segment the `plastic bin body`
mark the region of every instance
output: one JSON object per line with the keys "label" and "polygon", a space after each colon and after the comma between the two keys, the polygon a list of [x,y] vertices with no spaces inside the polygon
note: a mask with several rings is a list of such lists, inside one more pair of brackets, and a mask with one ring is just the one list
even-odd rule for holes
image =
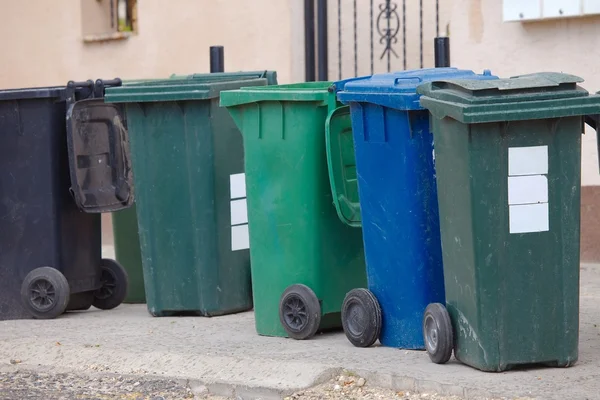
{"label": "plastic bin body", "polygon": [[95,291],[100,285],[101,240],[100,215],[83,213],[78,208],[69,191],[71,187],[67,146],[65,87],[0,90],[0,131],[2,138],[0,149],[0,164],[3,171],[0,175],[0,184],[2,188],[0,246],[0,319],[17,319],[31,317],[22,306],[20,294],[21,283],[27,274],[38,267],[49,266],[61,271],[67,279],[72,294]]}
{"label": "plastic bin body", "polygon": [[[243,145],[241,136],[227,111],[218,107],[218,97],[221,90],[238,88],[242,86],[265,85],[272,79],[270,73],[265,72],[261,75],[232,74],[230,79],[211,82],[210,78],[198,81],[170,80],[141,83],[107,90],[107,101],[125,103],[133,164],[138,226],[146,299],[149,312],[155,316],[186,314],[210,316],[237,312],[252,309],[249,256],[248,245],[244,243],[244,210],[243,165]],[[236,236],[242,230],[242,237]]]}
{"label": "plastic bin body", "polygon": [[496,79],[488,73],[478,75],[471,71],[452,68],[436,68],[375,75],[369,79],[346,83],[343,91],[338,92],[338,98],[345,104],[350,104],[356,156],[356,163],[367,270],[368,288],[376,297],[382,312],[380,343],[386,346],[410,349],[423,349],[422,316],[427,304],[444,300],[444,286],[432,134],[429,128],[429,114],[419,103],[416,88],[419,83],[434,79],[460,77],[471,79]]}
{"label": "plastic bin body", "polygon": [[[322,315],[320,329],[341,327],[340,312],[345,293],[355,287],[364,287],[366,283],[363,245],[361,230],[350,226],[341,221],[333,204],[326,150],[325,129],[329,112],[340,106],[335,99],[335,93],[328,93],[329,83],[320,82],[244,89],[221,93],[221,105],[228,108],[243,134],[246,162],[246,184],[250,235],[254,305],[256,329],[259,334],[270,336],[287,336],[279,318],[279,305],[282,294],[287,287],[294,284],[304,284],[312,289],[320,302]],[[347,170],[355,184],[355,168],[351,164]]]}
{"label": "plastic bin body", "polygon": [[[138,230],[137,215],[135,203],[131,208],[111,214],[112,221],[115,253],[116,260],[127,270],[129,277],[129,287],[125,303],[146,303],[143,274],[142,260]],[[172,75],[170,79],[192,79],[198,82],[216,82],[220,80],[231,80],[237,77],[246,78],[264,75],[264,71],[257,71],[253,72],[233,73],[229,72],[223,73],[179,75]],[[142,84],[153,82],[159,82],[164,80],[158,79],[148,80],[141,79],[137,80],[130,80],[123,82],[123,85]],[[266,77],[269,84],[276,83],[276,78],[274,74],[267,74]]]}
{"label": "plastic bin body", "polygon": [[534,74],[528,76],[484,82],[453,81],[428,83],[420,86],[421,104],[430,110],[435,141],[438,194],[440,212],[446,298],[446,306],[451,318],[456,343],[454,352],[458,360],[484,371],[502,371],[518,365],[538,363],[559,366],[571,366],[578,358],[581,141],[583,114],[596,114],[600,104],[599,96],[590,96],[575,84],[581,79],[565,74]]}
{"label": "plastic bin body", "polygon": [[128,291],[124,303],[146,303],[143,274],[142,260],[138,230],[137,211],[136,206],[134,203],[130,208],[120,211],[112,213],[112,220],[115,256],[116,260],[124,267],[128,274],[129,278],[129,282]]}

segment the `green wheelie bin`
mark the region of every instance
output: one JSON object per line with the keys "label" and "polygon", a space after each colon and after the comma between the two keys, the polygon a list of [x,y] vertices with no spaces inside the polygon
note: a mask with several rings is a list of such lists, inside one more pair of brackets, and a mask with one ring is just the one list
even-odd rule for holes
{"label": "green wheelie bin", "polygon": [[[130,208],[112,213],[112,220],[115,255],[116,260],[125,268],[129,275],[129,285],[127,295],[123,303],[146,303],[145,289],[139,236],[138,232],[137,211],[135,202]],[[214,82],[239,78],[243,79],[262,76],[264,71],[256,71],[254,72],[244,72],[199,74],[179,75],[174,74],[169,77],[171,79],[192,79],[197,82]],[[150,79],[142,80],[131,80],[123,82],[123,86],[164,81],[160,79]],[[267,74],[267,78],[270,84],[276,83],[276,79],[274,75]]]}
{"label": "green wheelie bin", "polygon": [[428,305],[423,320],[424,337],[428,354],[435,363],[445,363],[453,352],[459,361],[484,371],[503,371],[519,365],[533,364],[566,367],[574,364],[578,358],[579,301],[581,139],[584,115],[600,112],[600,96],[592,95],[576,84],[583,80],[572,75],[557,73],[538,73],[499,80],[454,80],[425,83],[419,86],[420,102],[430,113],[434,141],[446,300],[446,305],[437,303]]}
{"label": "green wheelie bin", "polygon": [[220,91],[242,87],[276,83],[275,72],[261,71],[257,72],[183,76],[172,79],[131,82],[114,91],[107,91],[106,102],[125,103],[136,196],[136,215],[138,230],[146,300],[149,312],[154,316],[183,315],[213,316],[248,310],[252,307],[248,245],[243,236],[245,213],[245,191],[243,181],[243,145],[241,135],[228,113],[218,105]]}
{"label": "green wheelie bin", "polygon": [[[296,339],[309,339],[319,330],[341,327],[340,311],[345,294],[353,288],[366,286],[365,263],[360,220],[353,142],[349,109],[338,102],[332,84],[326,81],[299,84],[246,88],[221,93],[221,105],[227,107],[242,132],[244,140],[246,180],[253,294],[256,329],[259,335],[290,337]],[[337,140],[326,142],[326,126],[338,132]],[[330,180],[329,170],[333,171]]]}
{"label": "green wheelie bin", "polygon": [[146,303],[146,298],[144,288],[143,272],[137,221],[136,208],[135,202],[130,208],[111,213],[115,254],[115,258],[123,267],[127,272],[129,277],[127,295],[123,303]]}

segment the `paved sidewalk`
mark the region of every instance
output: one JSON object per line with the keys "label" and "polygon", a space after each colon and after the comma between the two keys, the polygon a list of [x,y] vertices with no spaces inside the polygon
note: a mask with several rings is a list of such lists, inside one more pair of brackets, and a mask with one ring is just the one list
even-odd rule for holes
{"label": "paved sidewalk", "polygon": [[319,335],[309,342],[256,336],[252,312],[213,318],[192,317],[170,318],[151,318],[144,305],[123,305],[112,311],[93,310],[68,314],[55,320],[42,321],[28,320],[0,322],[0,371],[29,370],[156,376],[187,381],[192,388],[205,386],[214,394],[225,396],[235,395],[244,398],[273,398],[327,381],[345,368],[366,378],[369,384],[399,390],[458,395],[470,399],[501,396],[509,398],[526,397],[545,399],[600,399],[600,266],[583,265],[582,269],[580,355],[578,363],[567,369],[545,368],[498,373],[484,373],[458,363],[453,359],[446,365],[433,365],[424,352],[406,351],[381,347],[362,349],[354,348],[341,332]]}

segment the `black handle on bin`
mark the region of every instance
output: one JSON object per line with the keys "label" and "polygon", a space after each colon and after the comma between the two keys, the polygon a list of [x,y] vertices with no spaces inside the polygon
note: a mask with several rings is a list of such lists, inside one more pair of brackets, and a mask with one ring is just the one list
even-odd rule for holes
{"label": "black handle on bin", "polygon": [[94,97],[99,98],[104,97],[105,88],[110,87],[117,87],[122,85],[122,81],[120,78],[118,78],[107,80],[97,79],[94,86]]}
{"label": "black handle on bin", "polygon": [[88,80],[86,81],[79,81],[81,82],[73,81],[69,81],[67,85],[67,86],[72,88],[83,87],[91,87],[95,84],[94,83],[92,80]]}
{"label": "black handle on bin", "polygon": [[224,46],[210,46],[210,72],[213,73],[220,72],[224,72]]}
{"label": "black handle on bin", "polygon": [[65,93],[65,99],[67,104],[72,104],[77,100],[76,97],[77,89],[84,88],[89,89],[89,93],[85,93],[80,97],[86,98],[93,94],[94,83],[92,80],[78,82],[76,81],[69,81],[66,88]]}
{"label": "black handle on bin", "polygon": [[584,123],[588,125],[592,128],[596,130],[597,142],[597,147],[599,162],[599,169],[600,167],[600,134],[599,130],[600,124],[600,115],[596,114],[597,115],[585,115],[584,118]]}
{"label": "black handle on bin", "polygon": [[449,37],[436,37],[434,40],[435,65],[436,68],[443,67],[450,67],[450,46]]}

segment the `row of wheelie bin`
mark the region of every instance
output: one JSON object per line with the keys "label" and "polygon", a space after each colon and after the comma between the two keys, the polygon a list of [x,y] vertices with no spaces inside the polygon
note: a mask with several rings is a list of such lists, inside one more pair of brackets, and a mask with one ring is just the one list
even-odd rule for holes
{"label": "row of wheelie bin", "polygon": [[[278,85],[275,71],[183,75],[160,80],[72,82],[65,88],[0,91],[0,130],[6,133],[2,159],[3,224],[0,257],[7,290],[1,292],[0,313],[5,320],[21,309],[38,318],[53,318],[67,310],[115,307],[122,302],[145,303],[152,316],[192,315],[215,316],[254,309],[256,330],[260,335],[309,339],[320,331],[341,327],[354,346],[371,347],[377,340],[385,346],[426,351],[433,362],[446,363],[453,353],[459,361],[485,371],[501,371],[523,364],[572,365],[578,358],[579,234],[581,138],[584,116],[600,114],[600,98],[579,86],[581,78],[561,73],[541,73],[501,79],[486,70],[482,74],[454,68],[433,68],[374,75],[339,81]],[[117,261],[101,259],[99,216],[103,212],[112,212]]]}

